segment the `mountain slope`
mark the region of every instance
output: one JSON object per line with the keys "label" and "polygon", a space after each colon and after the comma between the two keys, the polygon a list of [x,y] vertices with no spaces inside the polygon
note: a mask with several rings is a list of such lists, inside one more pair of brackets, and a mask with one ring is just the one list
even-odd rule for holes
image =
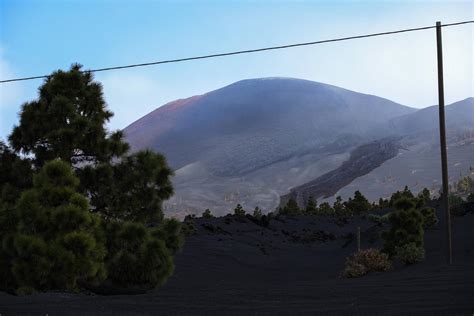
{"label": "mountain slope", "polygon": [[399,140],[395,138],[387,138],[368,143],[355,148],[351,153],[350,157],[339,167],[309,182],[292,189],[289,193],[281,198],[280,205],[284,206],[290,198],[294,199],[300,205],[304,206],[310,197],[315,199],[332,197],[342,188],[346,186],[357,178],[365,175],[381,165],[386,161],[394,157],[398,154],[400,147]]}
{"label": "mountain slope", "polygon": [[241,81],[203,95],[169,103],[135,122],[125,129],[126,136],[133,149],[151,148],[166,154],[172,166],[177,169],[194,162],[202,162],[212,170],[213,174],[227,176],[244,174],[270,164],[336,141],[345,135],[355,138],[371,138],[370,131],[372,126],[404,114],[412,113],[414,110],[382,98],[358,93],[328,85],[305,80],[281,78],[242,80]]}
{"label": "mountain slope", "polygon": [[[439,133],[439,109],[438,105],[435,105],[398,117],[391,119],[388,125],[392,132],[401,135],[414,135],[433,134]],[[460,130],[474,129],[474,98],[470,97],[460,101],[456,102],[445,107],[445,111],[446,129],[448,134],[453,134]]]}
{"label": "mountain slope", "polygon": [[[379,97],[363,94],[325,84],[305,80],[285,78],[264,78],[244,80],[205,94],[171,102],[159,108],[133,123],[123,131],[133,150],[148,148],[164,153],[176,174],[173,179],[176,195],[165,203],[165,210],[169,215],[182,216],[188,213],[199,213],[208,207],[216,214],[226,214],[240,202],[248,211],[258,205],[266,211],[272,211],[279,205],[280,197],[291,192],[297,192],[299,187],[309,182],[331,200],[336,194],[346,198],[358,189],[373,200],[409,185],[415,190],[428,186],[436,191],[438,186],[439,154],[439,140],[437,107],[416,110]],[[450,166],[450,175],[455,177],[468,171],[474,147],[473,97],[446,107]],[[365,144],[380,142],[395,135],[398,143],[395,151],[369,153],[354,160],[351,153],[358,148],[369,148]],[[324,174],[337,182],[329,190],[320,182]],[[303,196],[315,193],[305,189]]]}
{"label": "mountain slope", "polygon": [[[380,197],[386,197],[407,185],[415,192],[419,191],[425,187],[429,188],[436,195],[441,185],[441,172],[440,159],[438,106],[432,106],[415,112],[395,118],[389,121],[381,134],[387,133],[398,137],[400,145],[396,155],[387,159],[381,164],[372,162],[370,172],[358,173],[361,167],[353,163],[352,157],[344,162],[339,168],[331,171],[317,179],[291,189],[291,191],[283,200],[293,197],[298,199],[299,204],[303,205],[309,196],[328,198],[330,202],[339,194],[344,200],[351,196],[355,190],[359,190],[371,200],[376,200]],[[474,98],[469,98],[449,105],[445,108],[448,151],[448,168],[449,180],[453,182],[463,175],[472,175],[470,166],[474,166]],[[383,153],[378,150],[373,150],[372,156],[379,156]],[[356,168],[349,168],[353,164]],[[365,148],[365,144],[359,148]]]}

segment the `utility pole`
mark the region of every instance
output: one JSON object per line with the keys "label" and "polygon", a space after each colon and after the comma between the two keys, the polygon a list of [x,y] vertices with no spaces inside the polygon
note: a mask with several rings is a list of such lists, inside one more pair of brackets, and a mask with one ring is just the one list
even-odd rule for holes
{"label": "utility pole", "polygon": [[436,22],[437,54],[438,84],[439,108],[439,116],[440,138],[441,159],[442,173],[442,182],[443,188],[442,199],[442,203],[445,213],[446,218],[447,256],[448,265],[452,263],[452,249],[451,226],[451,221],[449,205],[448,178],[447,152],[446,141],[445,116],[444,88],[443,71],[442,44],[441,21]]}

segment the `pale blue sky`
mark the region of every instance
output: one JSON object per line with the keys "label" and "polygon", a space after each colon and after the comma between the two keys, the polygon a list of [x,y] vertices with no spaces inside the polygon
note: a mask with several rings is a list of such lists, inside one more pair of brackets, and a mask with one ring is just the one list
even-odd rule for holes
{"label": "pale blue sky", "polygon": [[[446,23],[473,19],[473,1],[178,1],[144,1],[0,0],[0,79],[47,74],[56,69],[67,69],[72,62],[82,63],[87,69],[222,52],[309,41],[429,25],[439,20]],[[123,128],[135,120],[159,106],[172,100],[206,92],[242,79],[273,76],[296,77],[328,83],[361,92],[378,95],[406,105],[422,108],[437,103],[435,30],[285,50],[158,66],[115,71],[97,74],[95,78],[104,84],[106,99],[115,116],[109,124],[111,129]],[[443,29],[445,62],[446,102],[450,103],[473,95],[473,24]],[[35,98],[41,80],[0,84],[0,138],[5,138],[19,119],[17,115],[22,103]]]}

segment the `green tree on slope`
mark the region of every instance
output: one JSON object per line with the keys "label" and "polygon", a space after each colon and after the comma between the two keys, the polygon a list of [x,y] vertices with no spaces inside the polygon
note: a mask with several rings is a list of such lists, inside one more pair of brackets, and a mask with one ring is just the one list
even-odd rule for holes
{"label": "green tree on slope", "polygon": [[76,289],[79,281],[97,283],[105,279],[105,269],[103,261],[106,252],[97,235],[99,229],[100,219],[89,212],[87,199],[76,191],[79,182],[68,165],[60,161],[52,161],[45,164],[40,173],[35,176],[33,188],[24,192],[18,202],[17,211],[18,225],[15,233],[4,238],[3,249],[11,258],[11,270],[16,282],[17,288],[25,288],[33,290],[66,289]]}
{"label": "green tree on slope", "polygon": [[110,161],[111,158],[120,156],[128,150],[128,145],[122,141],[122,132],[118,131],[109,135],[105,128],[105,124],[114,114],[107,110],[100,83],[94,81],[91,72],[82,72],[81,65],[74,64],[69,71],[56,71],[49,77],[39,89],[39,99],[23,104],[20,116],[20,124],[15,127],[9,138],[10,142],[15,150],[34,155],[34,161],[37,166],[42,166],[45,162],[58,158],[73,165],[77,163]]}

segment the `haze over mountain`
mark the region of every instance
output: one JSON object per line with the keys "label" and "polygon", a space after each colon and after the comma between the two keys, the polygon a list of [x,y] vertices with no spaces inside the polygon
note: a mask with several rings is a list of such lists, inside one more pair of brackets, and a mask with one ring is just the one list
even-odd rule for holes
{"label": "haze over mountain", "polygon": [[[398,155],[399,146],[412,146],[407,141],[424,143],[431,142],[431,131],[437,127],[437,108],[429,108],[418,111],[383,98],[359,93],[329,85],[305,80],[285,78],[264,78],[240,81],[220,89],[205,94],[171,102],[157,109],[133,123],[125,129],[126,138],[134,150],[149,148],[164,153],[170,164],[176,171],[174,182],[176,194],[166,205],[168,214],[181,214],[210,208],[215,214],[225,214],[239,203],[248,209],[258,205],[271,212],[278,204],[280,195],[287,194],[291,188],[300,186],[340,167],[355,147],[397,135],[395,154],[386,157],[364,170],[369,173],[387,160]],[[474,106],[471,98],[447,108],[447,125],[460,133],[472,128],[474,120],[465,113]]]}

